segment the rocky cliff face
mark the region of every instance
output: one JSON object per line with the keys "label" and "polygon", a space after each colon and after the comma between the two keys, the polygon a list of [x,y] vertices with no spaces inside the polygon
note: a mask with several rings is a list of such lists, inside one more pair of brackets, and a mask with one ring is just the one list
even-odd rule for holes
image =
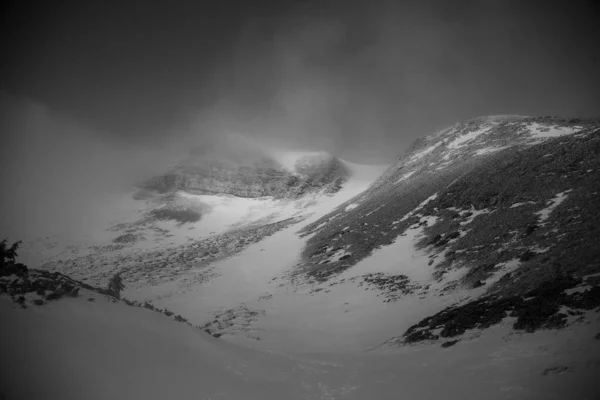
{"label": "rocky cliff face", "polygon": [[[429,225],[430,241],[423,245],[449,250],[451,256],[444,262],[440,262],[440,274],[462,265],[475,266],[479,263],[502,263],[519,256],[536,241],[525,244],[522,238],[530,238],[535,230],[537,243],[541,241],[540,233],[544,232],[549,244],[556,239],[552,230],[565,231],[577,230],[577,234],[589,239],[595,225],[587,223],[597,218],[599,206],[596,195],[599,186],[600,122],[544,117],[496,116],[472,119],[418,140],[403,158],[385,172],[369,189],[305,228],[305,234],[314,234],[308,241],[304,253],[305,261],[299,269],[318,279],[327,279],[349,268],[372,253],[376,249],[389,244],[416,224],[424,224],[427,216],[446,222]],[[546,221],[542,230],[538,221],[553,203],[560,204],[564,196],[574,211],[571,215],[551,214],[562,219],[553,227]],[[344,259],[327,262],[330,253],[342,249],[348,254]],[[479,253],[468,250],[475,243],[481,247],[495,250]],[[586,241],[582,241],[580,248],[584,250]],[[474,222],[469,218],[478,215]],[[574,225],[573,221],[585,222]]]}
{"label": "rocky cliff face", "polygon": [[178,190],[182,190],[196,194],[225,194],[248,198],[271,196],[275,198],[297,198],[308,193],[322,190],[326,193],[334,193],[339,190],[348,177],[348,171],[340,160],[325,153],[306,153],[294,157],[291,165],[286,166],[276,159],[266,155],[254,160],[224,159],[214,160],[209,157],[191,156],[164,175],[153,178],[140,186],[144,189],[155,191],[161,194],[171,193]]}

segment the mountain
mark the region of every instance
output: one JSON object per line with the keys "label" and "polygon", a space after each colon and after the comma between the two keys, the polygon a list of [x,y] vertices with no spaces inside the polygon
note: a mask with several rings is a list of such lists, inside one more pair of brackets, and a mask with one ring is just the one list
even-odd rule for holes
{"label": "mountain", "polygon": [[[34,289],[33,279],[13,274],[2,277],[0,289],[13,294],[14,305],[0,295],[0,305],[11,329],[2,332],[2,350],[17,375],[48,383],[58,398],[77,398],[72,386],[57,384],[75,370],[80,387],[93,388],[89,398],[160,398],[170,393],[179,398],[329,398],[333,399],[392,398],[488,398],[596,398],[600,393],[595,377],[600,360],[600,231],[600,121],[520,116],[491,116],[465,121],[416,141],[402,158],[389,167],[353,164],[321,152],[282,152],[245,143],[196,150],[164,174],[140,185],[117,202],[107,228],[96,233],[95,240],[64,246],[49,237],[37,243],[45,261],[32,276],[60,283],[46,285],[59,292],[66,273],[68,288],[79,287],[78,296],[49,302],[30,291],[20,299],[18,291]],[[116,272],[122,275],[125,287],[120,301],[100,290]],[[11,351],[23,331],[29,332],[24,352]],[[83,369],[81,357],[63,355],[88,353],[95,362]],[[58,367],[35,366],[41,354]],[[127,383],[121,375],[128,370],[138,371]],[[115,381],[114,392],[100,382]],[[89,344],[104,343],[101,352]],[[9,385],[14,394],[26,392]],[[288,182],[294,177],[307,185]]]}
{"label": "mountain", "polygon": [[423,296],[473,292],[468,300],[460,301],[412,326],[396,341],[409,342],[459,337],[469,329],[484,328],[499,323],[508,315],[516,318],[514,328],[527,331],[568,325],[572,318],[600,306],[600,289],[597,285],[600,272],[600,248],[595,244],[600,237],[600,124],[596,121],[588,121],[508,116],[497,116],[474,119],[418,140],[406,156],[384,173],[369,189],[303,229],[301,234],[310,235],[296,274],[321,282],[327,282],[344,271],[392,247],[402,248],[406,235],[412,236],[416,248],[429,255],[416,269],[414,260],[409,270],[396,269],[400,274],[384,274],[385,269],[362,277],[365,281],[389,293],[417,291]]}
{"label": "mountain", "polygon": [[141,198],[148,196],[148,191],[162,194],[175,192],[181,190],[195,194],[227,194],[247,198],[253,198],[269,196],[276,198],[298,198],[306,194],[321,190],[328,194],[337,192],[348,178],[348,171],[340,160],[325,152],[286,152],[260,148],[246,141],[244,146],[236,145],[213,153],[199,148],[163,175],[155,177],[141,184],[140,190],[134,195]]}
{"label": "mountain", "polygon": [[506,328],[452,348],[425,347],[394,354],[298,354],[259,350],[233,344],[210,336],[170,310],[156,308],[152,304],[118,299],[101,289],[75,281],[61,274],[29,269],[19,264],[9,264],[0,271],[0,293],[9,294],[17,300],[14,304],[0,296],[0,311],[4,325],[0,333],[1,366],[0,391],[4,398],[97,399],[223,398],[228,399],[332,399],[397,398],[399,393],[413,399],[442,397],[476,399],[483,393],[490,399],[519,398],[566,398],[593,399],[598,392],[593,366],[597,364],[597,355],[592,352],[581,353],[581,349],[597,349],[598,343],[582,329],[558,332],[537,332],[525,338],[500,339],[508,333]]}

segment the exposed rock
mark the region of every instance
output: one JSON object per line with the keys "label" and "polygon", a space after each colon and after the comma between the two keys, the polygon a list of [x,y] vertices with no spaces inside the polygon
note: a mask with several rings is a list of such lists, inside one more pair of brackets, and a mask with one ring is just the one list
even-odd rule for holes
{"label": "exposed rock", "polygon": [[572,369],[572,368],[564,366],[558,366],[554,367],[548,368],[547,369],[543,371],[542,375],[545,376],[552,374],[559,374],[573,370]]}
{"label": "exposed rock", "polygon": [[512,328],[529,332],[533,332],[539,329],[554,329],[566,326],[568,316],[560,311],[564,308],[575,310],[600,310],[600,287],[596,286],[583,290],[567,294],[566,290],[580,287],[585,288],[586,284],[580,279],[569,276],[563,276],[551,281],[542,282],[538,287],[526,293],[522,296],[512,296],[504,298],[496,296],[486,296],[459,306],[451,306],[432,316],[426,318],[409,328],[404,334],[404,343],[411,343],[429,340],[436,340],[440,337],[455,337],[461,335],[470,329],[484,329],[499,323],[507,316],[516,318]]}
{"label": "exposed rock", "polygon": [[183,162],[164,175],[153,178],[141,185],[142,193],[150,190],[162,194],[171,193],[181,189],[196,194],[228,194],[240,197],[254,198],[258,197],[271,196],[275,198],[296,198],[311,192],[322,190],[326,193],[336,193],[348,177],[348,172],[345,166],[336,158],[325,154],[298,160],[293,171],[288,170],[274,159],[265,154],[262,158],[244,163],[228,160],[214,160],[191,156]]}
{"label": "exposed rock", "polygon": [[460,340],[456,339],[458,340],[453,340],[447,341],[443,343],[442,343],[441,347],[445,348],[450,347],[454,345],[460,341]]}

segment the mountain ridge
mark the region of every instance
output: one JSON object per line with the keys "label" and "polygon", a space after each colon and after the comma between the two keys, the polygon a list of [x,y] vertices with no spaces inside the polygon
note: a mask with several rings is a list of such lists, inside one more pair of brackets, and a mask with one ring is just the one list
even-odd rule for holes
{"label": "mountain ridge", "polygon": [[[183,190],[193,194],[227,194],[239,197],[254,198],[269,196],[279,199],[287,198],[294,199],[316,191],[324,190],[328,194],[336,193],[348,178],[349,172],[338,158],[324,152],[310,152],[298,153],[265,151],[258,154],[253,154],[243,164],[229,156],[224,159],[216,159],[212,156],[208,157],[204,154],[189,156],[165,174],[150,179],[140,185],[140,190],[134,196],[144,197],[147,191],[165,194]],[[237,151],[234,156],[239,156]]]}
{"label": "mountain ridge", "polygon": [[[504,157],[509,153],[520,151],[532,146],[543,146],[543,142],[555,136],[567,135],[576,129],[580,136],[598,132],[599,122],[590,121],[584,126],[577,125],[582,120],[521,117],[516,121],[503,121],[491,127],[488,118],[479,118],[451,127],[435,137],[425,138],[417,141],[408,154],[392,166],[363,193],[341,205],[334,211],[304,229],[303,234],[317,234],[309,242],[304,256],[311,258],[315,253],[317,242],[324,242],[334,236],[339,236],[347,219],[351,221],[375,214],[385,212],[388,216],[380,215],[383,219],[390,217],[405,216],[416,207],[445,186],[455,184],[465,174]],[[373,250],[375,244],[369,245],[363,241],[361,252]],[[475,209],[483,207],[481,200],[475,200]],[[380,200],[361,203],[368,198],[375,198],[381,196]],[[395,198],[402,198],[402,203],[389,204]],[[390,226],[392,232],[402,231],[398,227]],[[403,223],[403,230],[411,224]],[[336,215],[344,217],[335,221]],[[352,234],[345,230],[342,235]],[[353,206],[346,213],[346,207]],[[322,225],[318,230],[314,228]]]}

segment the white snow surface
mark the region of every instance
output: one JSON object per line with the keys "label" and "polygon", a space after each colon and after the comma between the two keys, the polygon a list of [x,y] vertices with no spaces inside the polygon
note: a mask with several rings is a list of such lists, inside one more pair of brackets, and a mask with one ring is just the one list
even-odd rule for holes
{"label": "white snow surface", "polygon": [[[410,325],[474,294],[458,291],[444,297],[430,294],[464,272],[457,269],[439,281],[431,279],[438,257],[415,248],[424,228],[415,226],[332,281],[295,288],[285,283],[284,276],[296,265],[307,238],[300,238],[297,232],[363,191],[382,173],[386,166],[367,166],[345,163],[352,175],[341,191],[330,197],[315,194],[302,200],[244,199],[226,196],[180,195],[206,205],[210,210],[194,228],[169,226],[175,241],[205,237],[240,224],[266,219],[279,220],[298,215],[309,216],[304,221],[280,231],[213,265],[220,275],[207,283],[182,290],[179,281],[196,272],[192,270],[172,281],[155,286],[127,287],[122,296],[134,300],[150,300],[156,307],[168,309],[187,318],[194,326],[211,322],[218,313],[243,306],[258,312],[246,328],[216,339],[195,328],[171,320],[164,315],[107,301],[104,297],[93,294],[95,301],[87,302],[85,296],[21,310],[5,299],[0,299],[0,308],[4,329],[0,329],[0,365],[6,373],[0,374],[0,392],[9,398],[85,399],[368,399],[425,399],[434,398],[465,399],[528,399],[595,398],[600,392],[600,382],[594,378],[600,361],[600,341],[592,340],[600,327],[597,314],[591,323],[562,331],[544,331],[526,335],[511,333],[510,321],[447,349],[428,345],[394,348],[376,346],[404,332]],[[393,303],[384,303],[376,291],[360,287],[352,280],[367,273],[404,274],[413,282],[429,289],[429,295],[410,294]],[[540,217],[544,218],[566,198],[566,192],[559,193]],[[543,377],[544,369],[566,365],[571,372]],[[466,224],[490,210],[474,210]],[[435,193],[409,214],[417,214],[420,207],[437,197]],[[517,261],[502,266],[502,272],[513,270]],[[336,259],[349,253],[343,248],[334,255]],[[436,223],[435,217],[426,219],[429,226]],[[474,139],[479,133],[454,145]],[[287,166],[296,164],[290,156]],[[363,352],[376,347],[379,351]]]}
{"label": "white snow surface", "polygon": [[506,146],[500,146],[496,147],[490,146],[492,147],[487,147],[479,149],[475,151],[475,155],[479,155],[478,156],[487,154],[499,151],[504,149],[508,147]]}
{"label": "white snow surface", "polygon": [[530,204],[535,204],[535,202],[529,201],[527,202],[518,202],[513,204],[508,208],[515,208]]}
{"label": "white snow surface", "polygon": [[464,144],[473,140],[479,136],[488,132],[493,129],[493,126],[485,126],[480,129],[464,134],[455,139],[447,145],[448,148],[455,149],[462,147]]}
{"label": "white snow surface", "polygon": [[529,129],[531,133],[534,138],[542,138],[557,137],[576,133],[582,130],[583,127],[579,126],[571,126],[567,127],[555,125],[544,125],[537,123],[529,123]]}
{"label": "white snow surface", "polygon": [[[334,302],[337,307],[335,296],[309,296],[305,293],[295,292],[287,286],[278,288],[282,275],[290,271],[298,261],[306,239],[298,237],[297,232],[333,209],[338,205],[360,193],[382,173],[382,167],[368,167],[346,163],[353,175],[341,191],[332,197],[322,196],[318,204],[311,208],[312,216],[301,223],[294,225],[248,247],[239,254],[214,264],[221,276],[193,290],[183,291],[178,289],[177,282],[165,285],[126,291],[125,297],[135,299],[151,299],[158,307],[165,307],[188,318],[193,324],[202,324],[212,321],[214,313],[237,307],[241,304],[266,311],[266,315],[255,323],[253,330],[259,333],[260,341],[251,343],[258,346],[279,350],[314,351],[336,345],[340,350],[359,349],[375,343],[365,341],[358,345],[350,329],[343,334],[347,324],[352,324],[353,315],[341,315],[347,319],[344,324],[337,323],[340,317],[335,313],[345,314],[340,308],[333,313],[329,312]],[[266,294],[273,294],[272,299],[265,301],[258,298]],[[365,290],[355,288],[351,295],[362,295]],[[328,330],[340,331],[338,337],[327,334]],[[240,341],[239,337],[223,337],[227,340]],[[336,256],[340,257],[347,253],[341,252]],[[385,335],[377,338],[383,340]]]}
{"label": "white snow surface", "polygon": [[414,174],[418,171],[415,170],[407,173],[401,176],[395,183],[399,183],[408,179]]}
{"label": "white snow surface", "polygon": [[539,216],[539,223],[543,223],[548,220],[553,210],[557,207],[563,202],[565,201],[568,196],[567,193],[572,190],[568,190],[563,192],[557,193],[556,196],[547,202],[547,207],[535,213],[535,214]]}
{"label": "white snow surface", "polygon": [[345,209],[343,210],[347,212],[352,210],[356,208],[360,204],[356,203],[353,203],[349,205],[344,208]]}
{"label": "white snow surface", "polygon": [[410,157],[410,162],[414,162],[430,153],[436,149],[436,148],[442,144],[442,142],[438,142],[414,154]]}
{"label": "white snow surface", "polygon": [[[0,332],[0,391],[6,399],[114,400],[193,399],[253,400],[306,399],[396,399],[400,397],[414,400],[438,398],[479,400],[484,393],[486,399],[595,399],[600,392],[600,384],[596,376],[600,342],[592,338],[600,327],[600,321],[563,331],[542,331],[526,335],[510,334],[506,324],[489,330],[475,340],[464,341],[447,349],[436,346],[400,348],[389,354],[374,352],[355,355],[315,354],[307,355],[250,349],[213,338],[203,332],[151,311],[108,301],[102,296],[92,295],[96,301],[89,302],[82,298],[68,299],[46,306],[22,310],[5,298],[0,299],[3,328]],[[565,373],[543,376],[545,370],[563,366],[569,369]]]}

